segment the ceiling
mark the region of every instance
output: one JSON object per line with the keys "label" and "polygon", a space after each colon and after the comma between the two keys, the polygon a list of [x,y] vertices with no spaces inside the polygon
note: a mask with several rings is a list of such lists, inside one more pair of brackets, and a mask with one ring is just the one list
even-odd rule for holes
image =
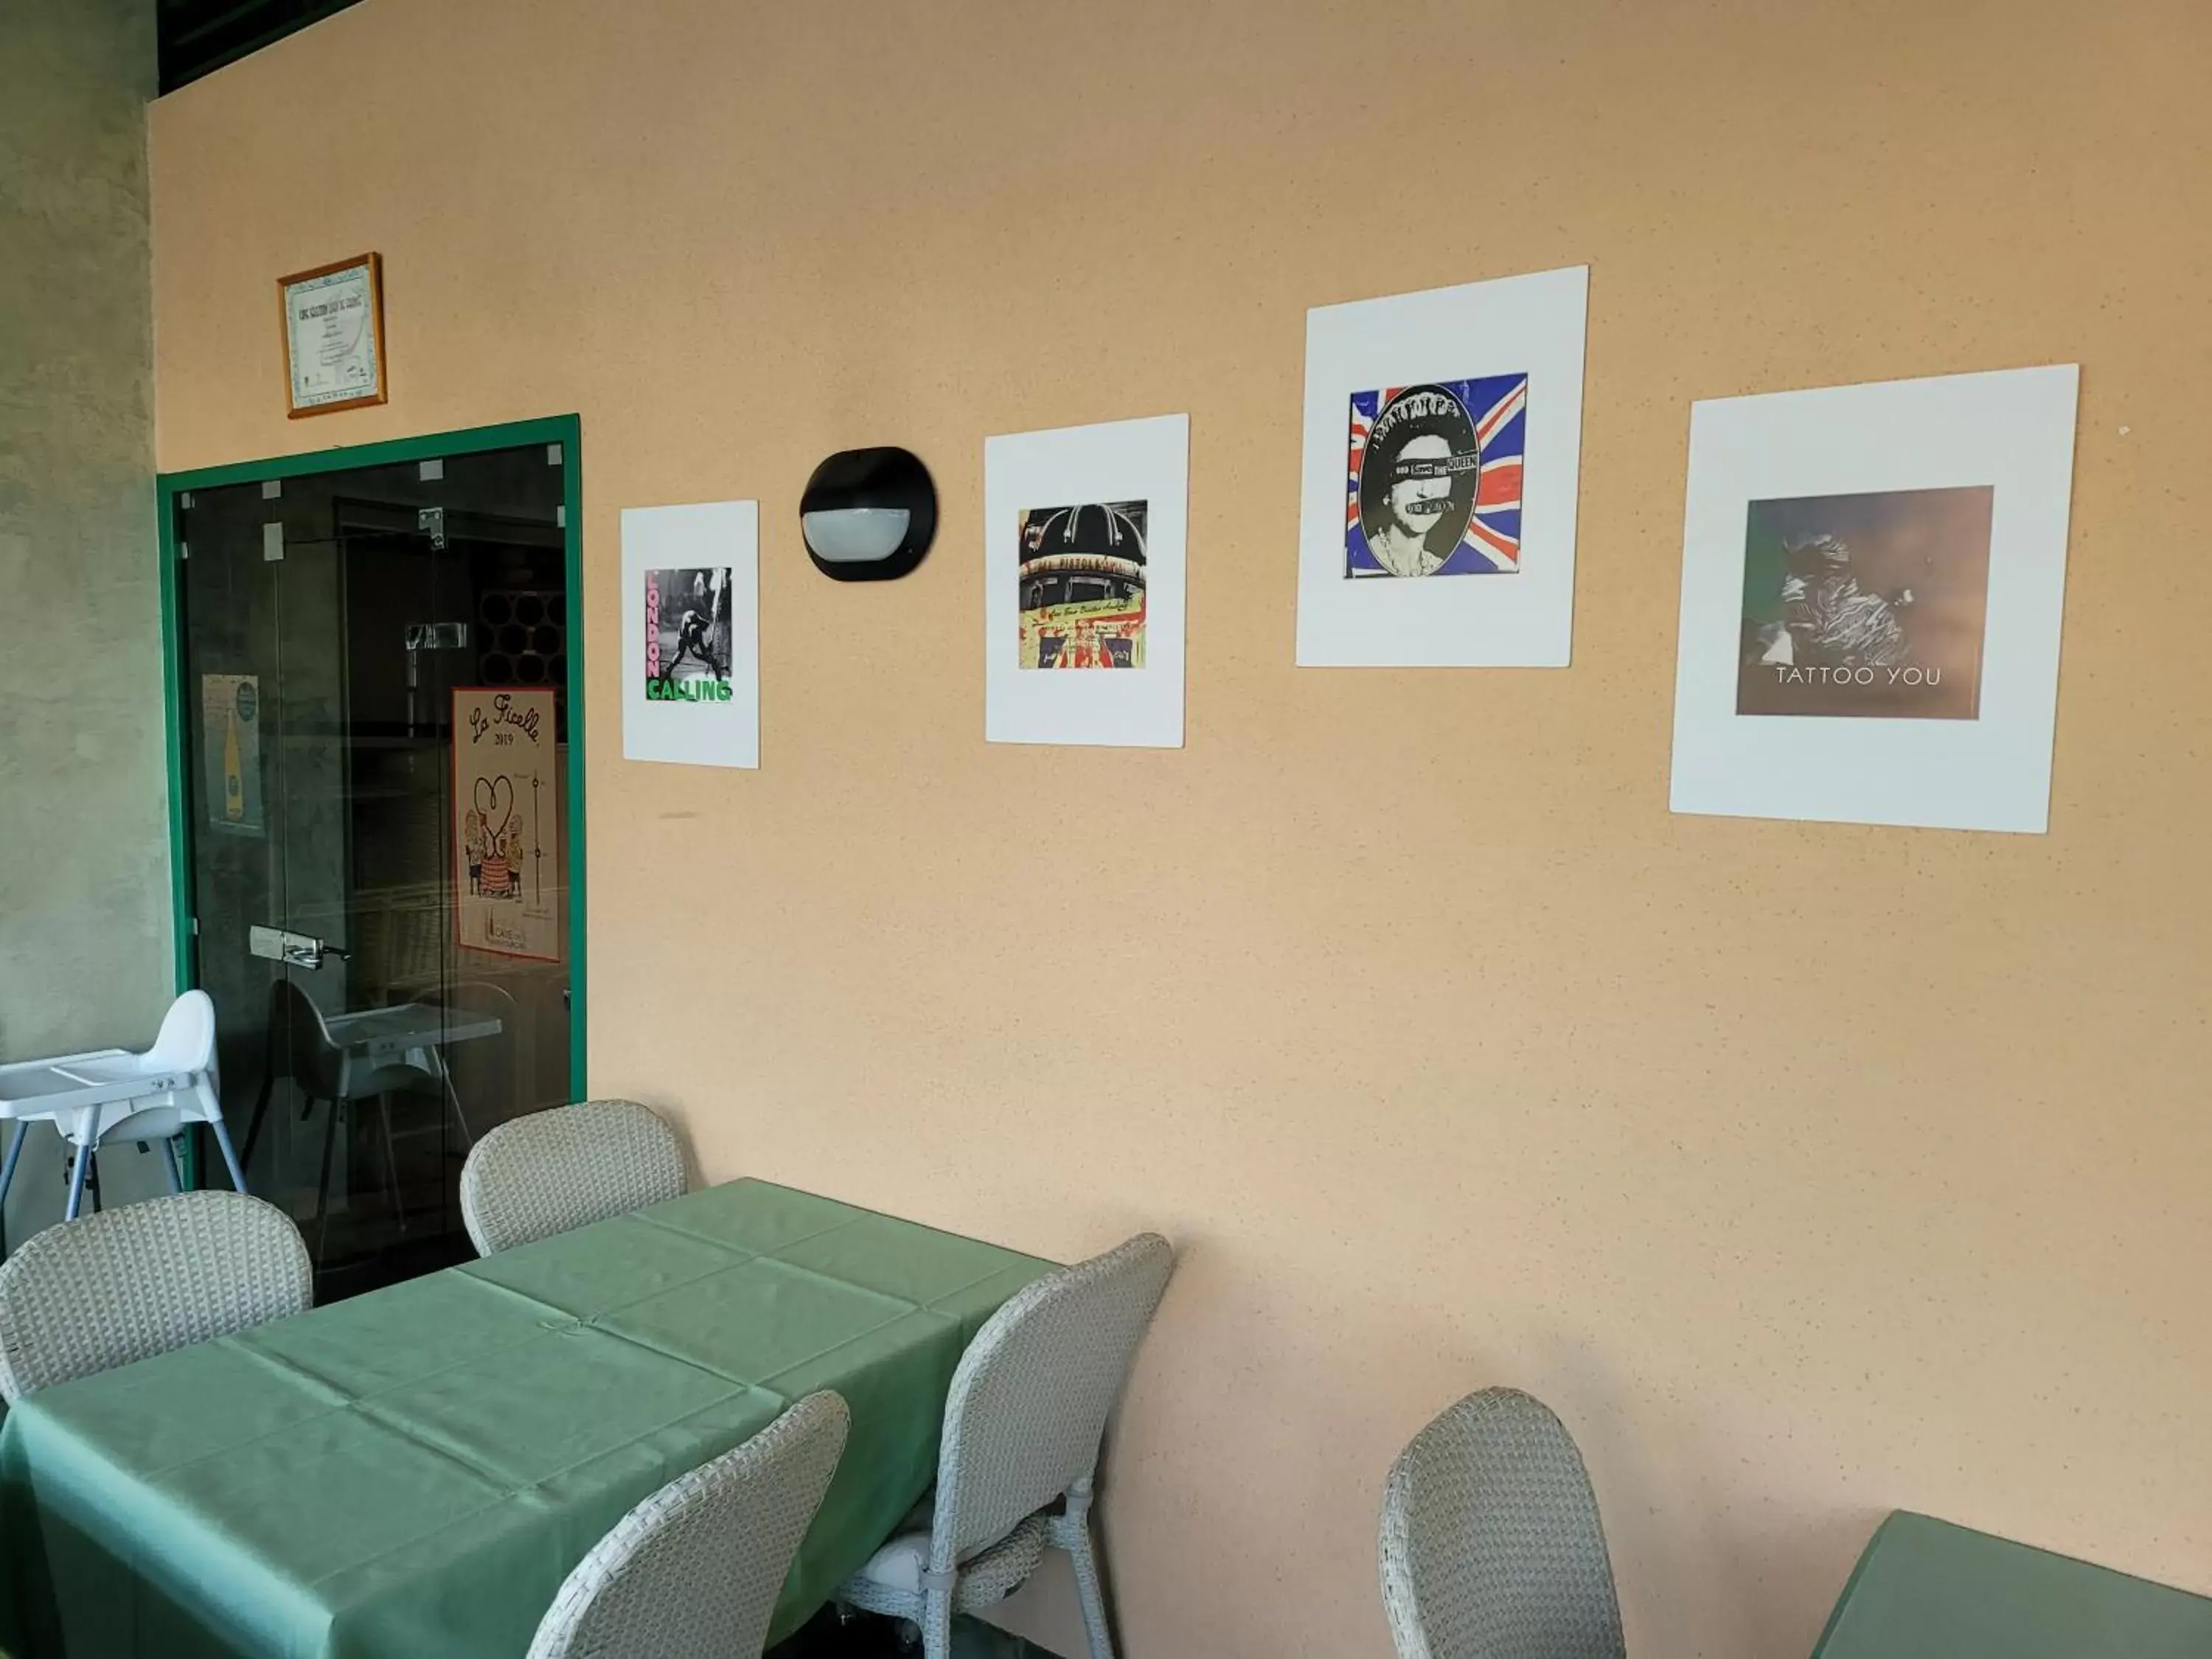
{"label": "ceiling", "polygon": [[158,0],[159,89],[166,94],[354,3],[354,0]]}

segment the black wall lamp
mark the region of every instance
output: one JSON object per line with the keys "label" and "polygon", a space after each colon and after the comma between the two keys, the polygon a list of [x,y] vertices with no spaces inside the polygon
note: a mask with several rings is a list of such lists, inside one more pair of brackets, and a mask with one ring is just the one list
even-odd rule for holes
{"label": "black wall lamp", "polygon": [[873,447],[838,452],[821,462],[810,478],[801,500],[802,534],[811,559],[823,574],[840,580],[884,580],[903,576],[920,564],[934,535],[937,501],[933,483],[921,459],[902,447]]}

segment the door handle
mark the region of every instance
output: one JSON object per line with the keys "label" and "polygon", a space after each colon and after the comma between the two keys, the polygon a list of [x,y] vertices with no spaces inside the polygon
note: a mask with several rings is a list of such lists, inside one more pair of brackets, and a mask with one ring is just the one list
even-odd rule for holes
{"label": "door handle", "polygon": [[249,954],[306,969],[320,969],[326,957],[348,959],[348,951],[314,936],[257,924],[249,927]]}

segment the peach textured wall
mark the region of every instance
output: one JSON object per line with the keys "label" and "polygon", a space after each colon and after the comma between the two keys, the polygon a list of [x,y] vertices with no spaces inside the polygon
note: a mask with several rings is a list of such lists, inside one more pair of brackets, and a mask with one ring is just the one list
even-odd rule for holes
{"label": "peach textured wall", "polygon": [[[2207,482],[2212,12],[2196,0],[1473,3],[730,5],[726,0],[374,0],[159,103],[152,112],[160,462],[166,469],[580,410],[588,562],[592,1084],[680,1115],[709,1176],[750,1171],[1062,1257],[1158,1225],[1185,1254],[1129,1397],[1106,1511],[1131,1659],[1387,1652],[1371,1557],[1381,1476],[1402,1439],[1463,1390],[1513,1382],[1553,1402],[1583,1443],[1607,1520],[1634,1651],[1741,1658],[1805,1652],[1876,1516],[1904,1505],[2212,1590],[2212,1114],[2208,1114]],[[1698,397],[2076,359],[2085,366],[2051,833],[2032,838],[1674,817],[1665,804],[1688,401]],[[1309,305],[1586,261],[1593,276],[1574,667],[1565,672],[1298,672],[1291,666],[1303,327]],[[981,448],[987,434],[1180,410],[1192,416],[1188,748],[1174,753],[986,746],[982,735]],[[756,495],[763,502],[763,769],[732,774],[619,759],[617,512],[624,505]],[[271,279],[368,246],[386,258],[393,401],[381,410],[285,422]],[[833,586],[801,556],[797,495],[822,454],[878,441],[910,445],[935,469],[945,513],[931,560],[898,584]]]}

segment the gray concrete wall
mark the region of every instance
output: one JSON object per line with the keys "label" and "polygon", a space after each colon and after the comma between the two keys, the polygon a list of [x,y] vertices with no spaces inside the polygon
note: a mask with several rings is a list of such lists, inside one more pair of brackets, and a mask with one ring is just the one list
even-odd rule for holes
{"label": "gray concrete wall", "polygon": [[[0,0],[0,1060],[150,1040],[171,989],[172,958],[153,463],[145,104],[155,88],[153,0]],[[38,1133],[8,1211],[10,1238],[58,1217],[58,1164],[51,1133]],[[111,1200],[141,1188],[154,1161],[127,1153],[106,1161]]]}

